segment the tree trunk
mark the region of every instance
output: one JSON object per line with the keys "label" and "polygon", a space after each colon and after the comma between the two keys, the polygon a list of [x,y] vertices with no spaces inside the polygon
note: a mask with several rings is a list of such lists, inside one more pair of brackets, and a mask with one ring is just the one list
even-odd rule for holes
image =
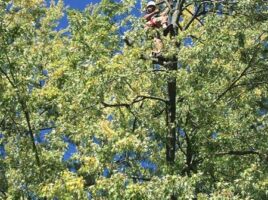
{"label": "tree trunk", "polygon": [[[170,78],[170,80],[168,82],[168,100],[169,98],[168,107],[168,113],[167,111],[168,118],[167,116],[168,122],[168,131],[166,140],[166,160],[168,164],[174,164],[175,160],[175,155],[176,135],[176,127],[175,123],[176,117],[176,78]],[[173,58],[173,61],[169,69],[171,71],[175,70],[177,69],[176,58]]]}
{"label": "tree trunk", "polygon": [[[167,119],[168,132],[166,138],[166,160],[169,165],[173,165],[175,162],[175,157],[176,137],[176,78],[171,77],[168,83],[168,100],[169,98],[168,106]],[[177,28],[178,30],[177,22],[180,14],[179,9],[184,2],[183,0],[181,1],[177,0],[175,7],[175,11],[174,12],[173,5],[173,1],[169,1],[170,5],[172,9],[169,14],[169,23],[172,23],[174,28],[174,33],[176,34],[171,35],[171,37],[177,34],[178,34]],[[171,60],[171,64],[168,68],[170,72],[177,70],[177,60],[176,56],[173,56]]]}

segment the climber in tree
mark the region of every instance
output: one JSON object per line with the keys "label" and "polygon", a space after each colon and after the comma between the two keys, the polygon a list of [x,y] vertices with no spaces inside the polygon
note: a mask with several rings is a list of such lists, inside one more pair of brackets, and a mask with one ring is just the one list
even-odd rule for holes
{"label": "climber in tree", "polygon": [[158,8],[157,9],[156,4],[154,1],[150,1],[147,3],[146,10],[146,15],[143,17],[145,18],[147,22],[146,23],[145,29],[152,28],[164,28],[163,35],[166,36],[172,29],[172,24],[168,24],[168,16],[169,10],[168,6],[163,12],[160,12]]}
{"label": "climber in tree", "polygon": [[[173,28],[172,24],[168,24],[168,17],[169,7],[165,8],[163,12],[160,12],[158,8],[156,7],[156,3],[153,1],[149,1],[147,4],[146,9],[146,13],[144,17],[147,22],[146,21],[145,29],[147,30],[151,28],[157,28],[157,29],[162,27],[164,29],[163,31],[163,35],[166,36]],[[153,57],[158,57],[161,55],[161,51],[163,48],[163,43],[160,36],[159,32],[157,32],[153,39],[154,41],[154,46],[155,46],[153,51],[152,54]]]}

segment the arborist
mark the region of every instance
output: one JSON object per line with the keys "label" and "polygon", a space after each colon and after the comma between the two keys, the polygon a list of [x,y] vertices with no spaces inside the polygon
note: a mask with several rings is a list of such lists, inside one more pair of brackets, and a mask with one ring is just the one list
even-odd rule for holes
{"label": "arborist", "polygon": [[[149,1],[147,4],[146,9],[146,13],[144,17],[146,21],[145,28],[147,30],[151,28],[157,28],[155,29],[163,28],[163,35],[166,36],[167,36],[169,32],[173,31],[173,26],[172,24],[168,24],[168,14],[170,10],[169,7],[166,7],[161,13],[159,9],[158,9],[155,1]],[[157,32],[157,33],[154,37],[154,43],[155,47],[152,53],[153,57],[157,57],[160,56],[161,52],[161,51],[163,48],[163,43],[160,36],[159,32]]]}
{"label": "arborist", "polygon": [[161,26],[164,30],[163,31],[163,35],[166,36],[171,30],[173,26],[171,25],[173,24],[168,24],[168,18],[169,8],[167,7],[164,11],[160,13],[160,10],[156,7],[156,3],[154,1],[150,1],[147,3],[146,10],[146,15],[143,17],[147,20],[145,28],[147,29],[151,27],[156,28],[160,28]]}

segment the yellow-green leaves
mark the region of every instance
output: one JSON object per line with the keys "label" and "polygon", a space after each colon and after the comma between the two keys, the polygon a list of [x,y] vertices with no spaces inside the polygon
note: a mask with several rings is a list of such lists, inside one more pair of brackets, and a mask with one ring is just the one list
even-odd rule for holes
{"label": "yellow-green leaves", "polygon": [[84,182],[82,178],[81,177],[77,177],[74,173],[68,171],[64,171],[60,173],[55,181],[56,182],[50,182],[41,184],[39,189],[40,195],[49,198],[53,198],[55,197],[64,199],[68,200],[75,199],[73,198],[81,199],[85,198],[86,194],[83,194]]}
{"label": "yellow-green leaves", "polygon": [[[261,0],[221,1],[182,1],[181,16],[178,34],[173,37],[164,37],[162,33],[163,29],[144,30],[144,20],[134,17],[129,13],[137,1],[117,1],[103,0],[100,4],[90,5],[82,11],[67,9],[69,24],[68,28],[59,31],[55,29],[65,9],[62,1],[52,1],[46,4],[38,0],[22,1],[18,0],[9,5],[1,1],[0,22],[0,144],[5,150],[5,157],[0,156],[0,198],[7,199],[88,199],[134,199],[219,199],[267,199],[267,136],[268,130],[267,79],[268,75],[267,64],[267,3]],[[162,54],[166,59],[176,57],[176,70],[170,70],[166,61],[159,65],[151,54],[157,32],[160,36],[164,45]],[[171,106],[167,87],[171,80],[176,80],[176,118],[171,124],[168,111]],[[169,128],[175,128],[174,148],[176,153],[173,167],[167,163],[168,133]],[[189,25],[199,5],[203,13]],[[123,34],[134,43],[127,46],[123,40]],[[36,156],[40,157],[40,165],[37,165]]]}

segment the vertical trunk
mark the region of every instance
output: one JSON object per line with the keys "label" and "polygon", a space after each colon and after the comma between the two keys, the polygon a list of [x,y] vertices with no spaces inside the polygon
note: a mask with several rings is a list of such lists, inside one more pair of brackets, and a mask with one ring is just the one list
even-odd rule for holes
{"label": "vertical trunk", "polygon": [[[176,137],[176,86],[176,80],[175,78],[171,78],[168,82],[168,94],[169,102],[167,116],[168,121],[167,119],[168,125],[167,123],[168,128],[168,132],[166,138],[166,160],[168,164],[173,165],[175,162],[175,157]],[[178,1],[180,0],[178,0],[175,5],[174,5],[173,1],[169,1],[170,6],[172,9],[169,14],[169,23],[172,23],[174,27],[176,35],[178,33],[177,30],[177,23],[180,13],[179,8],[183,6],[182,5],[184,2],[184,0]],[[177,59],[175,55],[171,60],[172,61],[169,67],[169,71],[173,72],[171,71],[177,70]]]}
{"label": "vertical trunk", "polygon": [[[175,77],[171,77],[168,81],[168,100],[169,98],[167,113],[167,123],[168,129],[166,141],[166,160],[168,165],[173,166],[175,163],[176,138],[176,95],[177,97],[176,90],[176,79]],[[181,7],[184,2],[184,0],[178,0],[175,5],[175,10],[174,7],[174,1],[170,0],[169,2],[172,9],[169,14],[169,23],[173,23],[174,32],[175,33],[170,36],[172,37],[178,34],[177,28],[178,30],[177,22],[180,14],[179,7]],[[171,60],[172,61],[168,69],[169,69],[170,72],[177,70],[177,59],[175,55]],[[170,200],[177,200],[177,195],[175,194],[170,195]]]}
{"label": "vertical trunk", "polygon": [[[166,160],[168,164],[174,164],[175,160],[175,154],[176,134],[176,127],[175,123],[176,115],[176,80],[175,78],[171,78],[168,83],[168,95],[169,99],[168,110],[168,129],[166,145]],[[176,58],[174,58],[171,66],[169,70],[172,71],[177,69]]]}

